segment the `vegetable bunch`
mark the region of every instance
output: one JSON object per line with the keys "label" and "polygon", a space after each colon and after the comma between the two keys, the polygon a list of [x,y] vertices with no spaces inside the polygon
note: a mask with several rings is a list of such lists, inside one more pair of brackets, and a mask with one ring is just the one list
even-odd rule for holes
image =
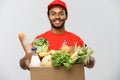
{"label": "vegetable bunch", "polygon": [[67,53],[64,51],[63,51],[57,50],[59,51],[55,51],[54,55],[53,53],[52,56],[51,61],[53,66],[57,67],[60,66],[64,66],[68,69],[70,69],[72,66],[72,62],[71,55]]}
{"label": "vegetable bunch", "polygon": [[37,51],[36,51],[42,60],[42,64],[44,64],[44,66],[52,66],[56,67],[60,66],[64,66],[68,69],[69,69],[71,68],[73,64],[79,64],[84,63],[84,61],[88,59],[93,53],[93,50],[90,48],[84,45],[85,46],[79,47],[81,46],[76,46],[75,44],[75,46],[73,54],[70,54],[70,47],[67,45],[61,46],[63,47],[59,50],[52,50],[48,51],[48,45],[49,45],[47,40],[44,38],[38,38],[40,39],[35,39],[33,42],[33,47],[36,47],[37,49]]}
{"label": "vegetable bunch", "polygon": [[74,54],[72,56],[71,54],[72,62],[73,64],[80,63],[82,63],[93,54],[93,50],[90,48],[86,46],[80,47],[78,46],[75,50]]}
{"label": "vegetable bunch", "polygon": [[37,51],[36,51],[38,54],[42,52],[47,52],[48,50],[48,41],[44,38],[38,38],[40,39],[35,39],[33,42],[33,47],[36,47],[37,49]]}

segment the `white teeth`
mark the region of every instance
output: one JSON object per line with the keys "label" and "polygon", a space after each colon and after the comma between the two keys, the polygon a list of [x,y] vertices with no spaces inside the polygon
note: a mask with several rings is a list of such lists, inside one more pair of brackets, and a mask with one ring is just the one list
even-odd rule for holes
{"label": "white teeth", "polygon": [[60,23],[60,21],[58,20],[54,21],[57,23]]}

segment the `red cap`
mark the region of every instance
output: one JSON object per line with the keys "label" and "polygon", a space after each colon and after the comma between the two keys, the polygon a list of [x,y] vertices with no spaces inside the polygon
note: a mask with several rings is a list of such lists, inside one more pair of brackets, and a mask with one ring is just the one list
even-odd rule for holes
{"label": "red cap", "polygon": [[63,7],[67,12],[67,7],[65,3],[66,2],[64,2],[60,0],[55,0],[48,5],[48,10],[54,6],[60,6]]}

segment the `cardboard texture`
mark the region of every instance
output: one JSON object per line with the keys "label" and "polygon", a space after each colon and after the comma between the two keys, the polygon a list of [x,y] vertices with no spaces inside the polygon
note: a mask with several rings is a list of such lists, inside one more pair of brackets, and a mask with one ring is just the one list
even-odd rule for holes
{"label": "cardboard texture", "polygon": [[85,80],[84,69],[84,65],[82,64],[74,64],[70,70],[67,70],[64,66],[58,67],[30,67],[30,72],[31,80]]}

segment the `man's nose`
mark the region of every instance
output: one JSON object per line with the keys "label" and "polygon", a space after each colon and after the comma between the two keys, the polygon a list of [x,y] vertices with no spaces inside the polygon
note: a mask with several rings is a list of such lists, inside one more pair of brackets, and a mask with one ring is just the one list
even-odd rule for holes
{"label": "man's nose", "polygon": [[60,15],[58,14],[56,14],[56,18],[60,18]]}

